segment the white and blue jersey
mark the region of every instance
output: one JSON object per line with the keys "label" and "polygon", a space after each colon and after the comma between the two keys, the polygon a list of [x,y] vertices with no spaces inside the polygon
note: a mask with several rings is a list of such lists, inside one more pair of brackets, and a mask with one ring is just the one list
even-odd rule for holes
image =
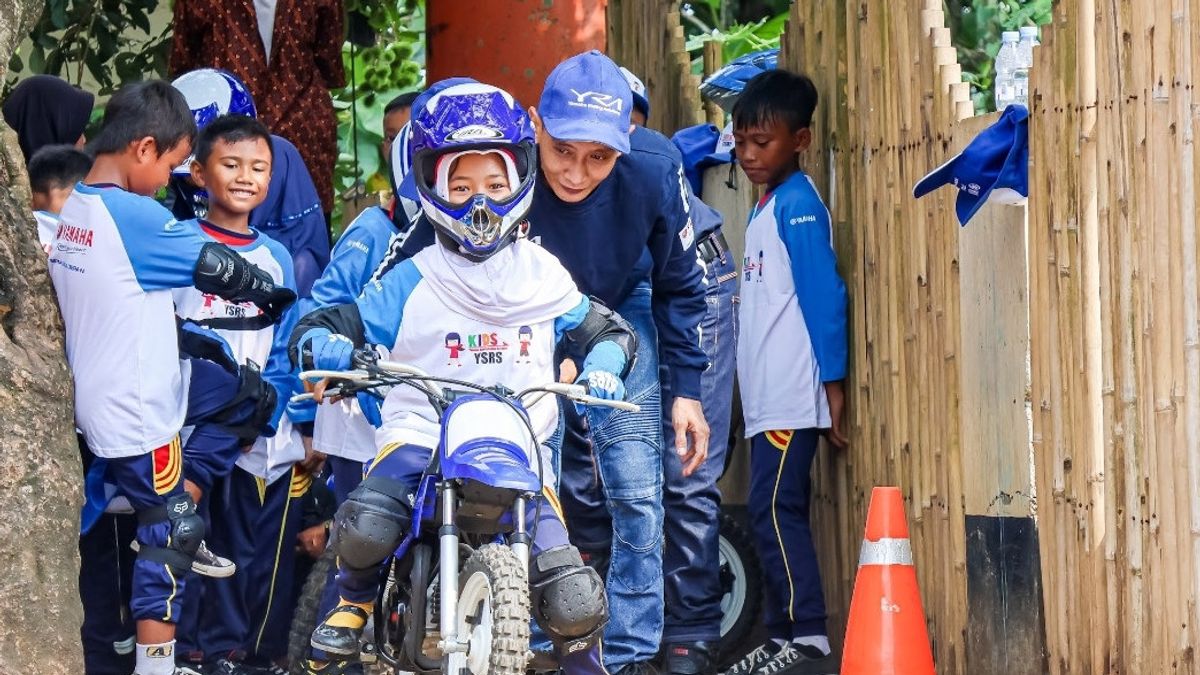
{"label": "white and blue jersey", "polygon": [[766,431],[830,427],[831,419],[823,383],[845,378],[847,361],[846,287],[838,274],[829,214],[810,178],[799,170],[764,198],[751,215],[746,234],[746,247],[740,277],[741,301],[737,367],[747,438]]}
{"label": "white and blue jersey", "polygon": [[[432,374],[451,377],[489,386],[501,384],[516,391],[554,381],[554,348],[563,333],[580,325],[590,308],[590,301],[578,291],[567,272],[553,256],[531,242],[519,240],[482,263],[469,262],[435,243],[368,285],[356,302],[366,342],[385,346],[393,360],[414,365]],[[403,443],[436,448],[439,434],[438,416],[424,396],[412,387],[398,386],[389,391],[382,407],[383,426],[376,434],[377,447]],[[548,397],[529,407],[531,422],[539,441],[545,441],[557,426],[558,402]]]}
{"label": "white and blue jersey", "polygon": [[[288,408],[289,414],[283,415],[290,397],[302,390],[297,371],[293,369],[287,354],[288,339],[298,319],[298,309],[294,304],[276,324],[252,303],[236,303],[191,287],[174,290],[173,295],[178,316],[215,331],[226,342],[238,363],[253,361],[261,369],[263,378],[277,390],[279,400],[269,425],[277,432],[272,436],[259,437],[249,452],[240,454],[236,462],[237,466],[269,483],[288,472],[294,463],[303,459],[305,453],[299,432],[292,423],[312,421],[313,411],[310,406]],[[182,224],[226,245],[269,275],[277,286],[297,290],[291,254],[279,243],[263,233],[244,234],[225,230],[203,221],[189,220]]]}
{"label": "white and blue jersey", "polygon": [[74,380],[76,424],[83,433],[92,452],[103,458],[138,456],[170,443],[180,431],[186,412],[186,390],[180,368],[177,331],[171,289],[192,286],[195,265],[203,246],[212,241],[195,228],[186,227],[155,201],[114,186],[92,186],[79,183],[66,201],[50,253],[49,266],[66,331],[66,349]]}
{"label": "white and blue jersey", "polygon": [[[382,207],[372,207],[361,212],[339,238],[333,250],[330,261],[321,276],[312,286],[310,299],[304,300],[306,307],[320,307],[353,302],[362,292],[392,247],[394,239],[403,235],[387,212]],[[316,449],[326,454],[360,462],[368,461],[375,456],[375,429],[363,416],[356,399],[352,397],[332,404],[325,404],[317,407],[313,442]]]}

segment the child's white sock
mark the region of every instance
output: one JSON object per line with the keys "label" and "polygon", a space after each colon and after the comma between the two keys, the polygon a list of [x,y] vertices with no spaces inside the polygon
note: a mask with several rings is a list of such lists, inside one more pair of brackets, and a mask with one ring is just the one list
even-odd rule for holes
{"label": "child's white sock", "polygon": [[135,675],[172,675],[175,671],[175,663],[174,652],[175,640],[159,644],[144,644],[138,643],[136,649],[136,656]]}
{"label": "child's white sock", "polygon": [[817,649],[821,651],[822,655],[829,655],[831,652],[831,647],[828,636],[823,635],[812,635],[793,638],[793,643],[799,646],[809,646]]}

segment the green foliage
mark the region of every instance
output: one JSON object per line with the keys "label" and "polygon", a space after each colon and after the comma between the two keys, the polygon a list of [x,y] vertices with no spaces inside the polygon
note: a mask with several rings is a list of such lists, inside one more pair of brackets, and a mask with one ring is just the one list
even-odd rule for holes
{"label": "green foliage", "polygon": [[101,94],[111,93],[123,82],[142,79],[147,73],[166,73],[172,30],[169,24],[157,33],[152,31],[150,16],[161,0],[46,0],[44,13],[31,33],[31,43],[13,55],[8,72],[15,74],[27,66],[32,72],[59,75],[79,86],[86,71],[99,85]]}
{"label": "green foliage", "polygon": [[[347,82],[346,88],[332,92],[338,121],[339,155],[335,170],[335,190],[340,194],[362,194],[369,177],[386,172],[386,161],[381,155],[383,109],[395,95],[420,88],[424,78],[424,0],[408,0],[382,3],[369,0],[351,0],[346,3],[348,12],[358,12],[376,35],[375,44],[363,48],[347,41],[342,50]],[[335,222],[341,218],[339,209],[334,216]]]}
{"label": "green foliage", "polygon": [[945,10],[964,75],[964,80],[971,84],[972,98],[977,114],[995,110],[993,92],[993,61],[1001,45],[1001,32],[1031,25],[1044,25],[1050,22],[1054,0],[944,0]]}
{"label": "green foliage", "polygon": [[722,62],[726,62],[748,53],[778,46],[787,18],[786,8],[762,19],[726,25],[733,15],[729,3],[722,0],[702,0],[684,4],[681,9],[687,35],[686,49],[692,56],[693,72],[702,74],[704,44],[711,42],[720,43],[722,50]]}

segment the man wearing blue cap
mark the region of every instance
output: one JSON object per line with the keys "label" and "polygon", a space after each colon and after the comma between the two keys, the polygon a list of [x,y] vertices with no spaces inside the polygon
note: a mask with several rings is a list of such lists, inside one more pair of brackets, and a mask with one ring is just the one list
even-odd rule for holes
{"label": "man wearing blue cap", "polygon": [[[625,381],[630,400],[643,406],[639,414],[588,409],[583,420],[590,432],[594,451],[589,459],[568,441],[563,451],[563,497],[588,489],[598,473],[613,529],[607,584],[611,618],[605,637],[605,665],[623,675],[652,672],[649,662],[657,654],[663,626],[661,401],[658,383],[658,357],[661,347],[675,400],[670,404],[677,448],[687,475],[698,469],[708,453],[708,431],[699,402],[701,374],[708,361],[699,347],[698,327],[706,312],[701,269],[696,263],[695,235],[678,157],[667,139],[641,127],[631,135],[632,91],[616,64],[594,50],[564,61],[550,74],[537,110],[531,113],[537,128],[542,183],[531,216],[532,234],[566,266],[581,289],[613,307],[637,329],[640,340],[635,368]],[[568,514],[569,520],[586,514]]]}
{"label": "man wearing blue cap", "polygon": [[[626,379],[627,399],[642,406],[639,413],[592,409],[579,416],[571,406],[564,406],[567,429],[562,455],[563,499],[574,540],[575,525],[599,514],[570,506],[600,502],[588,493],[601,489],[612,524],[612,542],[575,540],[580,549],[598,554],[600,545],[611,550],[607,582],[610,617],[604,640],[604,665],[619,675],[654,672],[649,663],[658,653],[663,624],[663,463],[659,357],[662,352],[671,381],[671,415],[684,474],[691,475],[707,458],[709,431],[700,405],[701,375],[708,364],[697,334],[706,307],[702,271],[696,262],[696,242],[678,153],[666,138],[645,128],[631,129],[632,91],[615,63],[595,50],[566,59],[549,75],[538,108],[530,111],[537,131],[540,171],[529,219],[529,236],[558,257],[581,291],[616,309],[635,328],[640,341],[634,367]],[[410,255],[433,242],[432,228],[419,224],[403,246]]]}

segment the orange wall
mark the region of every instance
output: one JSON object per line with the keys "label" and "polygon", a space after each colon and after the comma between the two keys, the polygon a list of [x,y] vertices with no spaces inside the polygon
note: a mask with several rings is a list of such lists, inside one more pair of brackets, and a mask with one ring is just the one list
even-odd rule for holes
{"label": "orange wall", "polygon": [[469,76],[512,92],[526,107],[536,105],[547,75],[564,58],[589,49],[604,50],[606,45],[606,0],[429,0],[427,6],[427,81],[431,83],[453,76]]}

